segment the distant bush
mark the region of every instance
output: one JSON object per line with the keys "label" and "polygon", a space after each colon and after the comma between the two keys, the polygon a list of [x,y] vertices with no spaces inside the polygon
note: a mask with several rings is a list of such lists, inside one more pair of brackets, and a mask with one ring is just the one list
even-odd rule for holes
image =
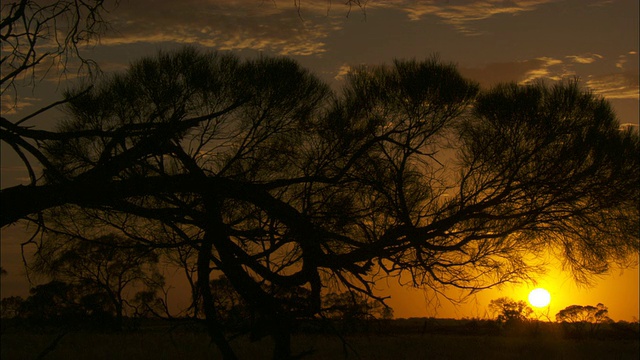
{"label": "distant bush", "polygon": [[526,321],[533,312],[533,310],[523,301],[516,301],[507,297],[503,297],[490,301],[489,308],[493,314],[497,314],[496,322],[507,324],[512,324]]}
{"label": "distant bush", "polygon": [[13,319],[12,323],[19,323],[23,326],[38,327],[47,327],[90,328],[108,330],[114,326],[114,316],[111,304],[106,298],[104,293],[98,292],[89,292],[81,286],[58,281],[53,281],[30,289],[30,296],[25,299],[16,296],[1,299],[3,320]]}
{"label": "distant bush", "polygon": [[528,327],[529,317],[534,311],[523,301],[516,301],[507,297],[501,297],[490,302],[489,307],[490,312],[494,314],[496,323],[499,327],[501,331],[513,334],[522,334],[530,332],[530,325]]}
{"label": "distant bush", "polygon": [[596,337],[604,324],[612,323],[612,321],[608,316],[608,308],[600,302],[595,307],[589,305],[585,306],[577,305],[571,305],[559,311],[556,315],[556,320],[561,323],[565,336],[569,338],[573,338]]}

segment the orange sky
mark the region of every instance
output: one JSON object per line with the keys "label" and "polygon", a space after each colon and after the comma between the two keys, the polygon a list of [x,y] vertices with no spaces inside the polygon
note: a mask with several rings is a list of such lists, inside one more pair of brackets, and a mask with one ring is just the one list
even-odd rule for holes
{"label": "orange sky", "polygon": [[[274,54],[291,56],[337,89],[342,83],[342,77],[352,65],[386,63],[395,58],[425,58],[437,53],[442,60],[456,62],[462,74],[489,86],[502,81],[528,82],[541,79],[546,81],[578,76],[584,85],[611,101],[621,122],[638,125],[639,112],[638,89],[638,0],[547,0],[369,1],[365,13],[356,8],[350,11],[338,1],[304,1],[299,13],[292,1],[150,0],[124,0],[108,14],[112,28],[87,55],[95,59],[105,72],[123,70],[129,62],[142,56],[155,54],[158,49],[172,49],[187,43],[204,48],[237,52],[241,55]],[[555,269],[538,279],[539,285],[550,291],[552,299],[549,311],[551,316],[570,304],[593,305],[601,302],[608,306],[612,319],[638,320],[638,271],[636,267],[623,271],[616,269],[595,282],[594,287],[577,287],[567,274]],[[488,301],[503,296],[525,301],[531,286],[509,286],[483,292],[457,308],[441,298],[439,308],[434,301],[426,301],[422,291],[391,285],[387,292],[397,317],[426,316],[451,317],[484,317]],[[2,279],[1,288],[2,296],[25,295],[28,287],[22,274],[18,243],[27,236],[23,230],[15,227],[2,230],[1,263],[10,274]],[[31,88],[19,89],[21,96],[17,104],[3,95],[2,112],[10,120],[60,98],[60,90],[67,86],[56,79],[39,83],[34,92]],[[2,146],[0,181],[2,188],[26,182],[26,173],[12,151]],[[52,124],[39,123],[46,128]]]}
{"label": "orange sky", "polygon": [[[595,305],[600,302],[608,307],[610,317],[615,320],[637,321],[639,317],[639,272],[637,267],[626,269],[614,269],[604,276],[597,277],[592,286],[576,284],[568,273],[552,267],[547,274],[537,279],[537,285],[529,284],[510,284],[497,288],[482,291],[467,298],[464,302],[455,304],[441,296],[435,297],[432,291],[400,286],[395,279],[378,282],[378,295],[391,297],[386,301],[394,310],[394,316],[398,318],[421,317],[462,318],[485,318],[493,316],[486,311],[490,301],[504,296],[519,300],[527,301],[529,292],[536,287],[543,287],[551,293],[551,303],[547,308],[535,309],[535,316],[543,320],[548,319],[555,320],[555,314],[560,310],[570,305]],[[21,227],[13,226],[2,229],[2,266],[8,271],[8,275],[2,277],[1,297],[16,295],[27,297],[29,286],[25,278],[20,256],[20,239],[24,239],[24,232]],[[165,273],[172,287],[169,293],[170,306],[174,309],[188,308],[190,291],[180,271]],[[450,290],[447,295],[457,299],[466,293]]]}
{"label": "orange sky", "polygon": [[[569,274],[555,269],[550,270],[548,274],[538,279],[538,285],[516,284],[505,285],[500,288],[486,290],[472,296],[464,303],[455,305],[442,297],[438,302],[434,300],[428,301],[431,293],[413,289],[408,289],[392,284],[389,293],[392,297],[388,302],[394,309],[394,316],[399,317],[429,316],[438,317],[470,318],[474,317],[481,318],[491,317],[492,313],[487,313],[487,307],[491,300],[506,296],[516,300],[528,301],[529,292],[538,286],[547,289],[551,296],[551,302],[547,308],[534,308],[536,317],[545,321],[549,317],[551,321],[555,321],[555,314],[569,305],[594,305],[601,303],[608,307],[610,317],[616,320],[637,321],[639,317],[638,284],[640,280],[637,267],[632,269],[616,270],[598,279],[593,286],[579,285],[574,282]],[[451,291],[452,297],[459,296],[459,292]]]}

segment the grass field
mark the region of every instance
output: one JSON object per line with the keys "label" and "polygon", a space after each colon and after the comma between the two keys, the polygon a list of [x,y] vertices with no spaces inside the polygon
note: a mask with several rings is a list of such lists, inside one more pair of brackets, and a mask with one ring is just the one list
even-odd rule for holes
{"label": "grass field", "polygon": [[[391,359],[395,360],[428,359],[638,359],[640,354],[638,340],[600,340],[596,339],[576,340],[564,339],[546,334],[539,336],[503,336],[440,334],[427,333],[419,334],[352,335],[345,338],[347,346],[338,337],[327,335],[296,335],[293,339],[293,352],[315,349],[315,353],[304,359]],[[57,345],[44,359],[110,360],[117,359],[155,360],[166,359],[221,359],[215,347],[210,344],[206,334],[198,332],[140,332],[107,334],[83,332],[71,332],[62,337]],[[1,360],[36,359],[59,335],[54,333],[40,334],[21,332],[5,333],[1,336]],[[270,359],[271,342],[267,339],[253,343],[241,338],[232,343],[240,359]]]}

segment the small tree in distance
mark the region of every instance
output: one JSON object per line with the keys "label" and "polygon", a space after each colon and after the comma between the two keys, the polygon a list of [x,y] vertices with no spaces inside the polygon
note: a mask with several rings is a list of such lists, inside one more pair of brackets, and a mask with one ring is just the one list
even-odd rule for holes
{"label": "small tree in distance", "polygon": [[378,300],[370,300],[367,296],[352,292],[347,291],[339,293],[330,293],[325,296],[323,300],[324,307],[322,313],[327,319],[337,320],[342,323],[342,329],[345,331],[356,331],[362,326],[366,331],[368,325],[367,320],[380,319],[391,319],[393,316],[393,310]]}
{"label": "small tree in distance", "polygon": [[612,321],[608,316],[608,308],[600,302],[595,307],[590,305],[583,306],[579,305],[571,305],[559,311],[556,315],[556,320],[562,323],[567,335],[571,337],[582,337],[586,335],[592,336],[596,334],[602,323],[608,323]]}
{"label": "small tree in distance", "polygon": [[93,240],[81,240],[63,237],[50,237],[43,242],[35,256],[32,269],[39,273],[48,275],[56,280],[60,280],[94,290],[93,292],[103,294],[103,298],[109,303],[113,310],[116,318],[116,328],[122,329],[125,312],[129,292],[136,289],[154,293],[164,285],[164,278],[157,270],[158,255],[143,246],[127,243],[123,238],[112,235],[106,235]]}
{"label": "small tree in distance", "polygon": [[67,326],[74,326],[87,317],[97,315],[104,321],[105,319],[102,315],[106,312],[110,312],[111,309],[105,308],[100,309],[96,306],[99,302],[97,297],[104,294],[97,293],[93,293],[88,289],[79,285],[75,285],[61,281],[54,280],[48,283],[36,286],[29,291],[30,296],[20,303],[16,316],[26,319],[33,325],[65,324]]}
{"label": "small tree in distance", "polygon": [[495,314],[497,314],[496,320],[500,323],[506,324],[519,323],[526,321],[533,312],[533,310],[527,305],[525,301],[516,301],[507,297],[502,297],[497,299],[492,300],[489,305],[489,309]]}

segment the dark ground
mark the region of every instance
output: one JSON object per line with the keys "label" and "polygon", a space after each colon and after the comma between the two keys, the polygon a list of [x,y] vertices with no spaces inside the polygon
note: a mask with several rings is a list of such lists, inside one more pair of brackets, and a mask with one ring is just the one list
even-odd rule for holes
{"label": "dark ground", "polygon": [[[602,327],[592,334],[572,335],[559,324],[533,322],[502,327],[491,321],[479,320],[420,319],[402,319],[349,323],[334,323],[332,328],[312,323],[302,325],[292,341],[294,353],[312,350],[312,354],[304,359],[407,359],[619,359],[638,359],[640,355],[637,324],[619,323]],[[108,332],[91,329],[66,330],[58,326],[34,327],[3,319],[1,341],[1,360],[35,359],[40,356],[44,359],[141,359],[220,359],[219,354],[199,325],[188,322],[145,321],[138,329],[121,332]],[[245,335],[232,340],[232,345],[241,359],[270,359],[271,343],[268,338],[253,342]]]}

